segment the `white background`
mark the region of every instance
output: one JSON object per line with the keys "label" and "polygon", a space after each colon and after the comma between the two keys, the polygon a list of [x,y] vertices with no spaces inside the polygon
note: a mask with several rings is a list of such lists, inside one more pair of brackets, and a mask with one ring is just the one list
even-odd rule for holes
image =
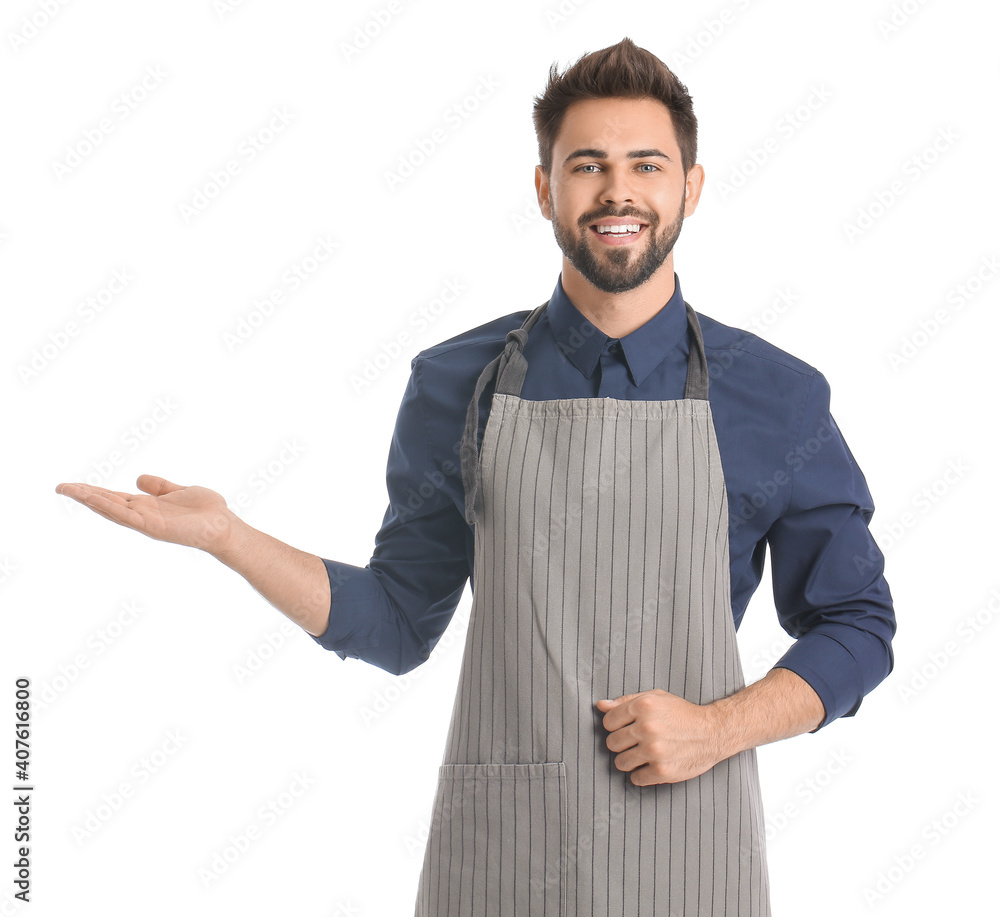
{"label": "white background", "polygon": [[[0,253],[5,331],[0,342],[6,439],[0,585],[3,710],[12,710],[15,676],[33,680],[33,904],[11,902],[13,867],[0,868],[0,914],[191,914],[404,915],[412,912],[425,830],[456,684],[469,592],[433,660],[404,679],[324,651],[209,555],[144,539],[53,493],[58,482],[88,480],[128,491],[142,472],[220,490],[252,525],[315,554],[364,566],[385,507],[384,460],[411,359],[418,351],[499,315],[534,307],[550,295],[560,264],[550,225],[534,209],[532,102],[554,60],[564,66],[627,35],[672,66],[694,95],[707,188],[677,247],[676,268],[687,300],[703,313],[752,330],[821,369],[832,383],[834,413],[876,497],[873,530],[884,549],[899,621],[895,670],[852,718],[760,751],[775,915],[982,913],[995,859],[994,677],[1000,602],[993,476],[997,277],[986,259],[998,257],[996,6],[985,2],[634,2],[626,4],[401,0],[374,25],[387,4],[299,2],[51,3],[5,3],[0,54]],[[786,646],[764,581],[739,636],[748,680],[761,676]],[[438,128],[446,139],[395,188],[385,178]],[[235,347],[225,340],[276,287],[288,296]],[[417,334],[415,320],[451,280],[466,290]],[[289,122],[250,160],[241,144],[266,128],[277,109]],[[229,159],[240,171],[200,210],[194,203]],[[118,270],[131,280],[97,312],[78,305],[107,287]],[[281,282],[284,271],[303,262],[317,268],[295,292]],[[384,366],[361,391],[350,382],[369,359]],[[322,237],[338,246],[326,263],[306,262]],[[4,864],[13,856],[11,805],[4,806]],[[378,356],[409,330],[393,359]]]}

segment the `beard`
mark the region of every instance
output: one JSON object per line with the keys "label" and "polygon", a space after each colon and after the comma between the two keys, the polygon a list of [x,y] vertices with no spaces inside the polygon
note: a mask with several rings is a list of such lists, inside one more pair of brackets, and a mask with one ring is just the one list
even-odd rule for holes
{"label": "beard", "polygon": [[[567,259],[592,285],[602,292],[616,294],[631,290],[645,283],[666,260],[679,236],[684,218],[684,200],[682,199],[678,214],[672,222],[660,228],[659,220],[654,214],[642,215],[636,212],[613,214],[606,213],[581,218],[579,232],[574,235],[556,216],[555,200],[552,200],[552,223],[557,243]],[[591,246],[601,244],[591,240],[589,225],[603,218],[612,217],[633,217],[648,224],[645,229],[648,237],[640,251],[634,251],[633,246],[607,247],[598,255]]]}

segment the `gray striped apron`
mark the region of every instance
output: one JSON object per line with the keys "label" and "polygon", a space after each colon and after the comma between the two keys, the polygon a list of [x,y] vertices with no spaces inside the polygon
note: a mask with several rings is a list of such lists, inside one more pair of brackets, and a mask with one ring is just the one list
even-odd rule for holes
{"label": "gray striped apron", "polygon": [[[462,454],[467,520],[474,525],[473,599],[463,661],[419,884],[416,917],[766,917],[770,914],[762,811],[755,750],[745,751],[682,783],[637,787],[615,765],[596,701],[659,687],[701,705],[744,687],[730,602],[727,496],[708,397],[708,372],[698,319],[686,303],[691,351],[683,400],[629,401],[601,397],[529,401],[519,397],[527,367],[522,348],[547,302],[507,336],[503,352],[483,370],[468,408]],[[478,444],[479,400],[495,374],[496,383],[480,452]]]}

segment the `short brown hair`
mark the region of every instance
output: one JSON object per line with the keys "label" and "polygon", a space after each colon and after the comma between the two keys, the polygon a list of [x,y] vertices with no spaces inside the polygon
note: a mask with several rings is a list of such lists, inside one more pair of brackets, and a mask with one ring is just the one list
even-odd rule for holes
{"label": "short brown hair", "polygon": [[572,103],[587,99],[610,98],[652,98],[662,102],[669,111],[682,159],[685,175],[696,162],[697,148],[697,120],[693,111],[692,99],[686,87],[660,59],[650,52],[639,47],[626,37],[617,44],[583,55],[560,76],[555,62],[551,65],[547,84],[543,94],[534,98],[533,119],[538,142],[541,165],[547,176],[551,174],[553,147],[567,109]]}

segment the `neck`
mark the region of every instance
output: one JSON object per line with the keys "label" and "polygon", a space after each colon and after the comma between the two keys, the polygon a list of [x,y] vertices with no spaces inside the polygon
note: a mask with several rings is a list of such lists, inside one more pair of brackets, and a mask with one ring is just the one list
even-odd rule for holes
{"label": "neck", "polygon": [[565,292],[577,309],[600,331],[612,338],[625,337],[643,325],[662,309],[674,293],[675,287],[672,251],[657,271],[642,285],[626,292],[616,294],[603,292],[595,287],[564,257],[562,271],[562,285]]}

